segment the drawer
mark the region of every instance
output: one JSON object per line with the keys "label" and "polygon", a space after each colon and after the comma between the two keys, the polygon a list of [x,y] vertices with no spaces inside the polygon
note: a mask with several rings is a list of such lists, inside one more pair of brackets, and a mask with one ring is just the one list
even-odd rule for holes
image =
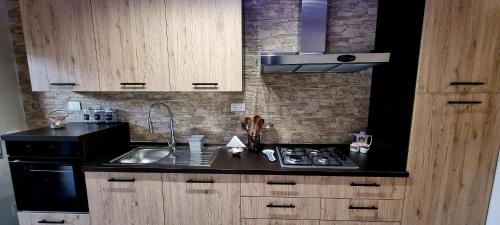
{"label": "drawer", "polygon": [[320,225],[320,224],[319,220],[289,220],[269,219],[243,219],[242,221],[242,225]]}
{"label": "drawer", "polygon": [[242,196],[269,196],[292,197],[321,197],[320,186],[321,188],[321,177],[313,176],[287,176],[265,175],[243,175],[241,187]]}
{"label": "drawer", "polygon": [[322,221],[321,220],[320,225],[400,225],[400,223],[398,222],[369,222],[351,221]]}
{"label": "drawer", "polygon": [[321,220],[362,221],[383,221],[400,222],[402,218],[402,214],[403,200],[385,200],[353,199],[322,199],[322,204]]}
{"label": "drawer", "polygon": [[320,219],[320,209],[321,199],[317,198],[291,198],[269,197],[242,197],[242,218],[255,219],[288,219],[295,220]]}
{"label": "drawer", "polygon": [[404,199],[405,188],[406,182],[406,178],[380,177],[323,177],[322,180],[321,196],[327,198],[351,198],[374,199]]}
{"label": "drawer", "polygon": [[19,225],[29,225],[52,224],[76,225],[90,225],[90,219],[89,214],[81,214],[59,213],[42,213],[22,212],[18,212]]}

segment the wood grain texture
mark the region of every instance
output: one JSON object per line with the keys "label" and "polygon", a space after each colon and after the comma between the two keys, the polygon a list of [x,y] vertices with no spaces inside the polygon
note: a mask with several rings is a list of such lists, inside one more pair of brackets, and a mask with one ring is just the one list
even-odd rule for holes
{"label": "wood grain texture", "polygon": [[[101,81],[102,91],[170,91],[169,64],[167,42],[167,26],[165,18],[165,0],[91,0],[95,27],[95,37],[97,45],[97,57]],[[119,83],[146,83],[146,86],[123,86]]]}
{"label": "wood grain texture", "polygon": [[[253,218],[272,219],[294,219],[303,220],[320,219],[320,207],[321,199],[317,198],[294,198],[272,197],[242,197],[242,218],[255,219]],[[272,208],[266,207],[271,204],[274,205],[282,205],[284,206],[293,205],[295,208]]]}
{"label": "wood grain texture", "polygon": [[[417,92],[422,93],[465,92],[500,92],[500,36],[500,1],[496,0],[427,0],[426,5],[422,39],[418,77]],[[451,86],[450,82],[485,82],[484,86]]]}
{"label": "wood grain texture", "polygon": [[[117,173],[85,172],[88,198],[92,225],[160,225],[164,224],[163,194],[162,189],[161,175],[153,173]],[[109,182],[108,179],[135,179],[135,182]]]}
{"label": "wood grain texture", "polygon": [[[58,91],[62,90],[79,91],[100,91],[99,76],[97,67],[91,6],[89,0],[20,0],[20,4],[26,47],[28,61],[33,91]],[[50,85],[50,83],[75,83],[75,86],[58,86]]]}
{"label": "wood grain texture", "polygon": [[26,212],[18,212],[19,225],[39,225],[43,223],[43,221],[50,222],[59,222],[64,221],[64,225],[90,225],[90,218],[89,214],[83,214],[61,213],[48,213]]}
{"label": "wood grain texture", "polygon": [[[401,221],[403,202],[402,200],[378,200],[356,199],[322,199],[321,204],[321,220],[335,220],[358,221]],[[350,206],[359,207],[370,207],[374,206],[378,208],[377,210],[367,209],[349,209]]]}
{"label": "wood grain texture", "polygon": [[[291,176],[269,175],[242,175],[242,181],[241,186],[242,192],[242,196],[270,196],[293,197],[321,197],[321,178],[314,176]],[[277,183],[286,183],[290,185],[276,185],[268,184],[268,182]],[[291,183],[296,184],[292,186]]]}
{"label": "wood grain texture", "polygon": [[243,219],[242,221],[242,225],[318,225],[320,224],[319,220],[288,220],[268,219]]}
{"label": "wood grain texture", "polygon": [[[323,177],[322,182],[321,193],[322,197],[331,198],[352,198],[375,199],[404,199],[406,180],[406,178],[376,177]],[[378,184],[378,187],[362,186],[351,186],[351,184],[361,185],[368,184]]]}
{"label": "wood grain texture", "polygon": [[[500,95],[482,94],[417,94],[415,102],[408,163],[408,170],[410,174],[407,184],[404,211],[403,225],[484,225],[485,221],[500,143]],[[466,105],[448,105],[449,100],[458,101],[482,101],[482,104]]]}
{"label": "wood grain texture", "polygon": [[321,220],[320,225],[400,225],[400,223],[398,222],[363,222],[357,221],[359,222],[353,221],[322,221]]}
{"label": "wood grain texture", "polygon": [[[225,175],[221,174],[217,175],[209,174],[163,174],[164,206],[165,204],[165,224],[170,225],[189,225],[238,225],[241,223],[240,216],[240,175]],[[213,181],[213,183],[187,183],[188,180],[195,181]]]}
{"label": "wood grain texture", "polygon": [[[242,0],[166,0],[166,6],[169,61],[172,87],[172,91],[243,91],[242,70]],[[218,83],[217,87],[209,86],[205,89],[197,89],[191,83]]]}

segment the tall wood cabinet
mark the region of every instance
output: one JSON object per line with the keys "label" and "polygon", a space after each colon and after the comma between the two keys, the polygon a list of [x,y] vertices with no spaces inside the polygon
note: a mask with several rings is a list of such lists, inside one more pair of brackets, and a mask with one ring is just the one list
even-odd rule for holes
{"label": "tall wood cabinet", "polygon": [[500,2],[495,0],[427,0],[424,21],[417,86],[417,92],[415,100],[408,161],[408,169],[410,176],[407,182],[402,225],[484,225],[500,146],[500,56]]}
{"label": "tall wood cabinet", "polygon": [[99,79],[96,56],[96,48],[94,40],[94,29],[92,19],[92,10],[89,0],[20,0],[20,6],[24,32],[25,41],[33,91],[54,91],[59,90],[82,91],[100,91]]}
{"label": "tall wood cabinet", "polygon": [[210,174],[163,174],[164,205],[165,207],[165,224],[194,225],[240,225],[240,175]]}
{"label": "tall wood cabinet", "polygon": [[91,222],[94,225],[164,225],[164,214],[163,199],[161,175],[154,173],[101,173],[93,172],[91,173],[85,173]]}
{"label": "tall wood cabinet", "polygon": [[243,91],[242,66],[242,0],[20,0],[22,18],[33,91],[50,91],[59,90],[82,91]]}

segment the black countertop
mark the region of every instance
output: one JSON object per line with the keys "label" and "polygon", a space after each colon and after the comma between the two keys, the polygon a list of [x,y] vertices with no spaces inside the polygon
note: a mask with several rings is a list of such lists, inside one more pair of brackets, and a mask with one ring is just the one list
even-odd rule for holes
{"label": "black countertop", "polygon": [[[359,165],[360,169],[341,169],[337,170],[327,169],[309,169],[285,168],[281,167],[279,161],[269,162],[264,154],[245,151],[240,156],[235,157],[225,149],[221,149],[219,153],[210,166],[201,167],[187,166],[172,166],[148,164],[144,165],[135,165],[105,164],[110,160],[118,156],[117,155],[104,157],[83,167],[84,171],[105,172],[148,172],[171,173],[205,173],[228,174],[258,174],[281,175],[344,176],[363,176],[386,177],[409,177],[405,167],[405,158],[397,154],[391,154],[388,150],[372,149],[368,154],[356,153],[350,152],[345,144],[343,152]],[[266,148],[274,148],[274,145],[267,145]]]}
{"label": "black countertop", "polygon": [[67,123],[65,128],[53,129],[49,127],[45,127],[23,131],[11,134],[3,135],[1,136],[1,140],[8,141],[74,141],[79,141],[84,137],[88,135],[94,134],[112,127],[121,126],[125,126],[127,123],[121,123],[105,124],[107,123],[98,124],[92,123],[88,124],[76,122]]}

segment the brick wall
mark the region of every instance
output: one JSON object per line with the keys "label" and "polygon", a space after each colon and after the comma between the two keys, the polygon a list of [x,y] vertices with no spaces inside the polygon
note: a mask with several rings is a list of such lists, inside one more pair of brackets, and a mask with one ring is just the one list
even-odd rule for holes
{"label": "brick wall", "polygon": [[[130,122],[132,139],[136,141],[164,141],[168,132],[151,135],[147,128],[147,112],[150,104],[157,101],[166,102],[172,109],[176,125],[177,136],[180,142],[185,142],[190,134],[204,134],[208,143],[226,143],[234,134],[244,137],[244,133],[240,128],[239,122],[246,115],[259,114],[276,126],[265,134],[264,141],[276,143],[347,143],[352,139],[351,132],[367,128],[371,78],[371,70],[348,74],[301,74],[260,76],[260,52],[279,51],[298,51],[298,40],[300,8],[300,0],[244,0],[244,92],[240,93],[119,93],[31,92],[30,82],[19,10],[18,0],[6,0],[9,16],[9,22],[16,57],[19,79],[28,126],[37,127],[46,125],[45,114],[53,109],[64,109],[68,101],[81,101],[84,107],[97,105],[119,109],[121,120]],[[329,20],[327,32],[327,51],[339,53],[350,52],[369,52],[374,46],[377,4],[377,0],[331,0],[329,4]],[[230,113],[230,103],[246,102],[246,113]],[[80,113],[71,113],[68,121],[79,121]],[[158,109],[153,112],[161,120],[165,121]]]}

